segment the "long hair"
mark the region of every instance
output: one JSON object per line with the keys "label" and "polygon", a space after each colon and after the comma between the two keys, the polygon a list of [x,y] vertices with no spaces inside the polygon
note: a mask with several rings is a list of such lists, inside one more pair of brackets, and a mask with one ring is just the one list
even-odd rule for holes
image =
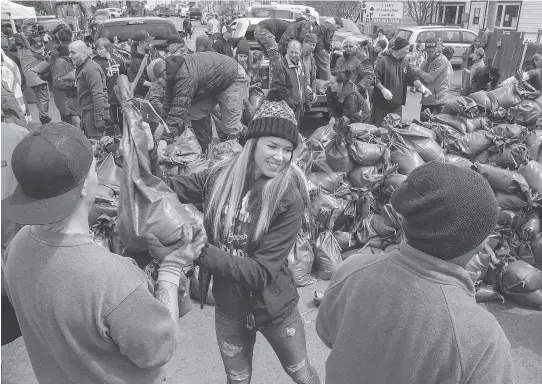
{"label": "long hair", "polygon": [[[253,60],[253,56],[252,51],[249,51],[246,63],[246,67],[247,68],[243,67],[245,70],[250,79],[252,79],[253,75],[254,75],[252,67]],[[237,52],[234,59],[239,63],[238,56]]]}
{"label": "long hair", "polygon": [[[258,139],[248,139],[243,149],[234,159],[216,166],[217,175],[209,197],[205,213],[205,224],[211,238],[217,246],[223,245],[233,226],[246,190],[247,183],[252,183],[254,156]],[[250,195],[255,201],[249,205],[257,208],[259,215],[252,228],[249,244],[257,244],[267,232],[270,224],[273,219],[278,206],[288,189],[293,188],[295,193],[303,199],[305,207],[309,207],[309,195],[305,177],[302,171],[290,160],[275,177],[263,180],[260,188]]]}
{"label": "long hair", "polygon": [[213,40],[207,36],[205,35],[201,35],[197,37],[195,42],[196,52],[213,52],[215,51],[213,47]]}

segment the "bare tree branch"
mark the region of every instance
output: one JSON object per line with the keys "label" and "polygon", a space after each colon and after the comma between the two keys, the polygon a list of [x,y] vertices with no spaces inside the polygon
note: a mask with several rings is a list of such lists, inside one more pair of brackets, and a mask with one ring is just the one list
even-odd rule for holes
{"label": "bare tree branch", "polygon": [[434,18],[438,11],[441,1],[434,0],[420,1],[412,1],[408,0],[410,1],[406,1],[406,11],[407,15],[411,17],[415,21],[417,25],[426,25],[432,22]]}
{"label": "bare tree branch", "polygon": [[361,1],[304,1],[301,3],[307,6],[314,7],[317,12],[322,16],[337,17],[348,19],[355,19],[358,15],[361,9]]}

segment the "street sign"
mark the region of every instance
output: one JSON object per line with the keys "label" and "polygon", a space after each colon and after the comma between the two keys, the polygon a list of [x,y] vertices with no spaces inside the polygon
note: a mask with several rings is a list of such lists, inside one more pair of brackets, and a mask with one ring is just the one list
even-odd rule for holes
{"label": "street sign", "polygon": [[403,17],[403,2],[393,1],[387,2],[367,2],[363,3],[364,17],[364,21],[369,20],[370,23],[376,25],[389,24],[400,25]]}

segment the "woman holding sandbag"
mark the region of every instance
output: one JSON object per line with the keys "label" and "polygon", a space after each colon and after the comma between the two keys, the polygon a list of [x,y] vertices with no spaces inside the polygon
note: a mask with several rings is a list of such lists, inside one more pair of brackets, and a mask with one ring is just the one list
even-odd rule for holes
{"label": "woman holding sandbag", "polygon": [[245,137],[247,141],[241,153],[231,160],[216,165],[208,171],[187,176],[173,176],[167,181],[183,203],[203,204],[204,220],[209,242],[196,264],[213,275],[213,295],[216,301],[215,324],[218,343],[229,383],[244,384],[251,382],[253,350],[257,331],[261,332],[274,349],[286,372],[296,383],[320,383],[317,373],[308,361],[304,327],[297,305],[299,297],[288,268],[287,257],[296,240],[309,199],[305,178],[302,172],[292,161],[292,155],[298,143],[299,134],[294,113],[285,101],[266,101],[249,124]]}
{"label": "woman holding sandbag", "polygon": [[329,115],[337,120],[344,116],[348,118],[352,122],[364,122],[370,120],[370,111],[366,101],[360,94],[356,85],[350,78],[349,70],[344,71],[336,71],[331,75],[329,86],[326,92],[327,106]]}

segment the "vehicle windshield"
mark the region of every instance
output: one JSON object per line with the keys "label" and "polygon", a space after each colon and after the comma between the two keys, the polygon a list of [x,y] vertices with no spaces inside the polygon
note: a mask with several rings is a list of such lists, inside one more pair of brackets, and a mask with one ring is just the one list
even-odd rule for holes
{"label": "vehicle windshield", "polygon": [[396,33],[395,38],[400,37],[408,41],[409,41],[409,39],[412,34],[412,32],[410,31],[404,30],[400,30]]}
{"label": "vehicle windshield", "polygon": [[109,11],[105,10],[97,10],[94,14],[95,16],[102,15],[109,15]]}
{"label": "vehicle windshield", "polygon": [[58,20],[47,20],[43,21],[40,21],[38,24],[43,26],[45,31],[51,32],[53,30],[60,24],[65,24]]}
{"label": "vehicle windshield", "polygon": [[129,38],[133,38],[133,37],[137,31],[143,29],[150,33],[148,34],[158,40],[166,40],[171,35],[177,34],[174,27],[168,23],[154,24],[144,24],[120,25],[110,25],[104,26],[100,33],[100,37],[105,37],[112,40],[114,36],[118,37],[119,41],[125,41]]}
{"label": "vehicle windshield", "polygon": [[351,20],[346,19],[342,19],[344,27],[338,30],[338,31],[342,31],[357,34],[361,34],[360,30],[359,29],[355,23]]}
{"label": "vehicle windshield", "polygon": [[271,18],[290,19],[294,19],[294,13],[290,10],[283,10],[264,8],[259,8],[255,9],[252,9],[251,13],[251,17],[256,18]]}

